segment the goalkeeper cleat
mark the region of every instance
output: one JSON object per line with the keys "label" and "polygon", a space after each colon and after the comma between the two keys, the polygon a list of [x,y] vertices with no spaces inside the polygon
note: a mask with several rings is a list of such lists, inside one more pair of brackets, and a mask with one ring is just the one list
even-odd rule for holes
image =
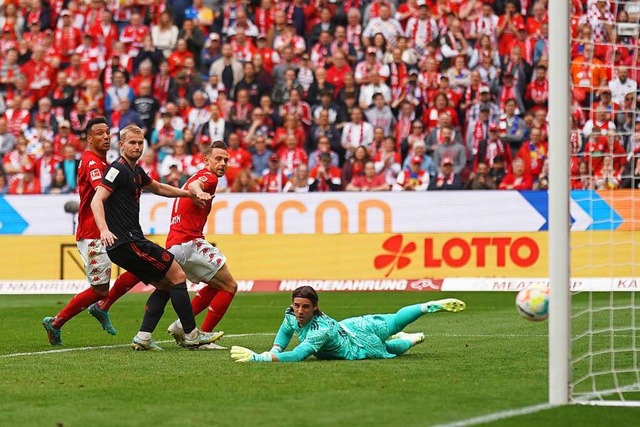
{"label": "goalkeeper cleat", "polygon": [[116,335],[117,333],[110,320],[110,316],[108,311],[101,310],[97,305],[97,302],[88,307],[88,311],[92,316],[98,320],[104,330],[111,335]]}
{"label": "goalkeeper cleat", "polygon": [[422,311],[426,313],[435,313],[441,311],[455,312],[459,312],[465,310],[466,305],[463,301],[453,298],[449,298],[440,300],[432,301],[425,303],[426,309]]}
{"label": "goalkeeper cleat", "polygon": [[195,337],[191,338],[185,334],[184,339],[184,346],[188,348],[196,348],[203,345],[207,344],[212,343],[220,338],[225,333],[221,332],[204,332],[196,329]]}
{"label": "goalkeeper cleat", "polygon": [[175,320],[167,329],[167,333],[173,337],[177,345],[181,347],[185,347],[185,335],[179,320]]}
{"label": "goalkeeper cleat", "polygon": [[227,347],[221,346],[214,342],[211,343],[202,345],[195,348],[195,349],[200,350],[210,351],[213,350],[226,350],[229,348]]}
{"label": "goalkeeper cleat", "polygon": [[407,340],[412,342],[414,346],[421,343],[425,341],[425,337],[424,333],[406,333],[401,331],[396,334],[388,338],[391,339],[402,339]]}
{"label": "goalkeeper cleat", "polygon": [[141,340],[136,336],[132,339],[131,348],[135,351],[164,351],[160,346],[159,347],[153,339],[147,341]]}
{"label": "goalkeeper cleat", "polygon": [[61,330],[54,327],[52,323],[54,319],[53,317],[46,317],[42,320],[42,324],[45,329],[47,333],[49,343],[52,345],[62,345],[61,336]]}

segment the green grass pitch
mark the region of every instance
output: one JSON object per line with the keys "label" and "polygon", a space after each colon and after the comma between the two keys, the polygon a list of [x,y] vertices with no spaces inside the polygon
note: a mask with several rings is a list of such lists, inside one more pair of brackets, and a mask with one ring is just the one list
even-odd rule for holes
{"label": "green grass pitch", "polygon": [[[40,324],[42,317],[55,314],[68,300],[69,296],[1,296],[0,301],[0,426],[235,426],[430,426],[542,403],[547,399],[547,324],[527,322],[516,315],[513,293],[470,293],[451,294],[417,293],[321,293],[320,308],[336,319],[370,313],[395,312],[400,306],[446,297],[459,297],[467,302],[466,312],[426,315],[406,329],[410,332],[425,331],[428,340],[397,359],[350,362],[309,360],[293,364],[241,364],[232,362],[227,351],[190,351],[177,348],[173,343],[163,342],[164,352],[133,352],[127,346],[139,326],[146,295],[127,295],[112,308],[112,319],[119,335],[109,337],[86,312],[63,327],[64,348],[72,351],[36,354],[52,349]],[[290,299],[288,294],[239,294],[219,327],[229,335],[219,342],[224,346],[241,345],[259,351],[268,350]],[[639,409],[569,406],[494,422],[498,426],[625,426],[638,424]],[[154,337],[167,341],[166,328],[175,315],[169,306]],[[19,356],[9,356],[15,353],[31,353]]]}

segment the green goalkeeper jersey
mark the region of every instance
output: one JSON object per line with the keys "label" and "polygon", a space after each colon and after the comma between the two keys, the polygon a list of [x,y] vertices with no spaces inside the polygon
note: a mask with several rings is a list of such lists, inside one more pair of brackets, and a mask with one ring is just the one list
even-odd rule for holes
{"label": "green goalkeeper jersey", "polygon": [[[284,319],[276,336],[272,350],[277,356],[279,362],[302,361],[313,354],[320,359],[358,360],[368,358],[382,358],[395,357],[385,351],[383,341],[376,335],[367,331],[363,328],[357,327],[355,331],[352,327],[366,321],[366,317],[347,319],[340,323],[325,314],[320,315],[316,314],[312,320],[303,327],[299,326],[292,308],[290,306],[285,313]],[[298,336],[300,343],[292,351],[282,352],[289,344],[295,332]],[[371,352],[372,346],[368,344],[375,341],[375,351]],[[355,324],[348,321],[357,321]]]}

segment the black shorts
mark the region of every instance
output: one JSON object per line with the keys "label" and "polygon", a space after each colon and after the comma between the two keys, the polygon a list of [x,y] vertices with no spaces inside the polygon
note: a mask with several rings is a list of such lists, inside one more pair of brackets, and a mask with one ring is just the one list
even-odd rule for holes
{"label": "black shorts", "polygon": [[132,273],[145,283],[158,282],[164,278],[172,264],[174,257],[170,252],[158,245],[146,239],[133,242],[124,243],[108,251],[108,255],[112,262]]}

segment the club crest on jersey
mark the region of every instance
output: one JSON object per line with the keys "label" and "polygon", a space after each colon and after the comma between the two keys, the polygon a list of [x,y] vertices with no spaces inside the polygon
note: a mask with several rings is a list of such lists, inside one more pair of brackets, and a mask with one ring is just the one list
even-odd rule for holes
{"label": "club crest on jersey", "polygon": [[119,172],[120,171],[114,168],[111,168],[108,172],[105,177],[106,180],[110,182],[114,182],[115,178],[118,176]]}
{"label": "club crest on jersey", "polygon": [[163,252],[162,257],[162,259],[164,262],[168,262],[170,260],[170,256],[168,252]]}
{"label": "club crest on jersey", "polygon": [[99,169],[94,169],[90,171],[90,177],[92,181],[100,179],[102,177],[101,172]]}

